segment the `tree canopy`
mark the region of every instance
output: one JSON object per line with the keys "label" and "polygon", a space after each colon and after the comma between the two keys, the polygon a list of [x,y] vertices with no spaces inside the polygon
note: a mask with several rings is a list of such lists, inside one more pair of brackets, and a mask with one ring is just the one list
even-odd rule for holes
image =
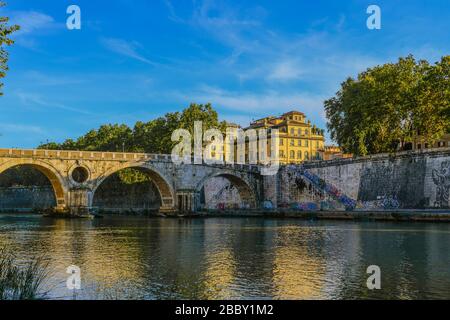
{"label": "tree canopy", "polygon": [[[140,152],[151,153],[170,154],[176,142],[171,141],[172,132],[177,129],[187,129],[193,137],[194,125],[194,121],[202,121],[204,130],[214,128],[224,131],[227,124],[225,121],[219,121],[217,113],[210,104],[197,104],[193,103],[181,112],[168,113],[163,116],[147,122],[136,122],[133,129],[124,124],[107,124],[92,130],[75,140],[71,139],[67,139],[62,143],[50,142],[39,146],[38,149],[57,150],[111,151]],[[132,169],[126,169],[119,172],[119,176],[121,181],[128,184],[144,182],[149,180],[147,176],[139,171]]]}
{"label": "tree canopy", "polygon": [[100,151],[120,151],[170,154],[173,147],[176,143],[171,141],[172,132],[176,129],[187,129],[193,136],[194,125],[194,121],[203,121],[204,130],[211,128],[225,129],[226,125],[225,121],[220,122],[217,113],[210,104],[197,104],[193,103],[181,112],[168,113],[163,116],[147,122],[140,121],[136,122],[133,129],[124,124],[107,124],[92,130],[75,140],[69,138],[62,143],[49,142],[38,147],[44,149]]}
{"label": "tree canopy", "polygon": [[[19,29],[19,26],[15,25],[11,26],[8,25],[9,19],[10,18],[6,17],[0,16],[0,96],[3,95],[2,89],[3,85],[1,79],[6,76],[6,72],[8,69],[7,61],[8,63],[8,53],[5,48],[5,47],[13,44],[15,42],[9,38],[10,34],[11,34]],[[5,6],[4,2],[0,1],[0,8]]]}
{"label": "tree canopy", "polygon": [[443,57],[440,61],[433,65],[424,60],[416,61],[412,55],[405,58],[400,58],[397,63],[390,63],[370,68],[359,74],[356,79],[350,78],[343,82],[340,89],[333,98],[325,101],[325,109],[328,120],[327,126],[330,132],[332,139],[336,141],[345,152],[362,155],[396,151],[405,147],[418,134],[432,143],[450,131],[450,56]]}

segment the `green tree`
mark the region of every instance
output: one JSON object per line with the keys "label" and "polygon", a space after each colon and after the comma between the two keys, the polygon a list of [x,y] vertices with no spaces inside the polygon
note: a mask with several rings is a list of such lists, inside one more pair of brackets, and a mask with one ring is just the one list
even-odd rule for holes
{"label": "green tree", "polygon": [[426,139],[433,142],[440,138],[444,133],[450,133],[450,56],[445,56],[436,65],[427,69],[424,77],[417,87],[416,91],[417,97],[417,117],[414,126]]}
{"label": "green tree", "polygon": [[[203,130],[213,128],[217,128],[224,131],[226,126],[226,122],[220,122],[217,113],[209,103],[204,105],[193,103],[181,112],[168,113],[163,116],[147,122],[138,121],[131,130],[127,125],[111,124],[99,126],[101,128],[90,130],[89,132],[75,140],[68,139],[61,143],[50,142],[39,146],[40,149],[59,150],[113,151],[122,151],[122,147],[127,152],[140,152],[151,153],[170,154],[173,147],[177,142],[171,142],[171,136],[173,131],[180,128],[187,129],[193,134],[195,121],[203,121]],[[122,181],[127,184],[141,182],[148,180],[147,176],[140,172],[132,169],[120,171],[119,175]]]}
{"label": "green tree", "polygon": [[76,140],[68,139],[60,144],[54,142],[50,142],[39,146],[40,149],[45,149],[103,151],[122,151],[123,147],[125,151],[132,152],[161,153],[169,154],[176,143],[171,141],[171,136],[173,131],[180,128],[187,129],[193,134],[194,124],[195,121],[202,121],[204,130],[211,128],[217,128],[224,131],[227,122],[220,122],[217,113],[210,104],[203,105],[193,103],[181,112],[168,113],[163,116],[147,122],[138,121],[131,130],[127,125],[112,124],[103,125],[98,129],[91,130],[87,133]]}
{"label": "green tree", "polygon": [[449,106],[449,57],[443,57],[441,62],[431,65],[426,61],[417,61],[411,56],[399,59],[398,63],[392,63],[368,69],[358,75],[357,79],[349,78],[341,84],[341,88],[333,98],[325,101],[325,109],[328,120],[327,126],[333,139],[341,146],[344,151],[358,155],[363,155],[386,152],[391,152],[405,148],[408,142],[412,142],[414,136],[419,132],[431,141],[440,137],[450,127]]}
{"label": "green tree", "polygon": [[[13,44],[15,42],[9,38],[10,34],[18,30],[19,30],[19,26],[15,25],[11,26],[8,25],[9,19],[10,18],[6,17],[0,16],[0,96],[3,95],[2,89],[3,85],[1,79],[5,77],[8,69],[8,64],[7,66],[8,58],[8,53],[5,48],[5,47]],[[0,1],[0,8],[5,6],[4,2]]]}

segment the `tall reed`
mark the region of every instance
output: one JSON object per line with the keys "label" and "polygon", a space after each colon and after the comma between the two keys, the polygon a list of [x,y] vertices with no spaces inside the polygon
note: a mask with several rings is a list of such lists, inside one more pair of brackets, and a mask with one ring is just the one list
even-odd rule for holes
{"label": "tall reed", "polygon": [[42,286],[49,275],[48,266],[48,260],[43,256],[37,257],[31,261],[20,263],[11,249],[5,248],[0,248],[0,300],[29,300],[42,299],[46,295],[42,291]]}

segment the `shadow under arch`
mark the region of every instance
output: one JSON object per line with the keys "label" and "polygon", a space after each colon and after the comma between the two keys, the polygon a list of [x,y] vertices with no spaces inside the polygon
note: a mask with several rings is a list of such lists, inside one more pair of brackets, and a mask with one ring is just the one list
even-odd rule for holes
{"label": "shadow under arch", "polygon": [[257,201],[256,194],[245,180],[233,174],[229,173],[217,173],[210,175],[205,178],[198,184],[196,190],[199,194],[207,181],[213,178],[224,178],[230,182],[234,186],[237,188],[242,203],[249,206],[251,209],[255,209],[257,206]]}
{"label": "shadow under arch", "polygon": [[154,184],[159,193],[161,204],[160,211],[169,210],[174,208],[175,200],[174,193],[170,185],[165,177],[158,171],[156,169],[138,164],[130,164],[118,168],[114,168],[104,173],[101,177],[97,179],[95,186],[92,191],[93,195],[93,199],[95,199],[95,194],[97,190],[103,182],[110,177],[115,174],[123,170],[128,169],[134,169],[139,171],[147,175]]}
{"label": "shadow under arch", "polygon": [[43,161],[31,159],[20,159],[20,161],[11,160],[0,165],[0,175],[4,172],[9,169],[20,166],[29,166],[39,171],[47,177],[51,184],[55,195],[57,208],[66,208],[66,204],[67,206],[65,195],[67,194],[66,189],[64,185],[64,180],[56,168],[49,164]]}

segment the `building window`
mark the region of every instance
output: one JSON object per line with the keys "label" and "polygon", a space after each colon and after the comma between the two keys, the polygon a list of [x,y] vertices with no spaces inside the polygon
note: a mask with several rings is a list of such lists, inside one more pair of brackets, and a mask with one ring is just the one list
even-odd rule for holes
{"label": "building window", "polygon": [[280,157],[284,158],[284,150],[280,150]]}
{"label": "building window", "polygon": [[279,145],[282,146],[283,146],[283,141],[285,140],[281,139],[279,141]]}
{"label": "building window", "polygon": [[309,134],[309,130],[305,129],[305,130],[304,134],[307,135]]}
{"label": "building window", "polygon": [[421,149],[421,144],[417,144],[417,149],[421,150],[419,149]]}
{"label": "building window", "polygon": [[294,128],[290,128],[292,129],[290,131],[292,136],[295,135],[295,131]]}
{"label": "building window", "polygon": [[295,145],[295,141],[296,140],[292,139],[290,141],[290,146],[294,146]]}
{"label": "building window", "polygon": [[294,151],[290,151],[290,157],[291,159],[295,159],[295,152]]}
{"label": "building window", "polygon": [[426,150],[429,146],[428,143],[425,143],[425,148]]}
{"label": "building window", "polygon": [[305,147],[309,147],[309,141],[307,140],[305,140]]}
{"label": "building window", "polygon": [[302,129],[298,129],[298,135],[302,135]]}
{"label": "building window", "polygon": [[316,152],[316,159],[319,160],[320,160],[320,156],[319,152]]}
{"label": "building window", "polygon": [[302,158],[302,153],[303,152],[299,151],[297,153],[297,158],[300,159]]}
{"label": "building window", "polygon": [[300,146],[301,148],[302,144],[302,143],[300,139],[298,141],[298,146]]}
{"label": "building window", "polygon": [[309,160],[309,154],[306,150],[304,153],[304,156],[305,160]]}

